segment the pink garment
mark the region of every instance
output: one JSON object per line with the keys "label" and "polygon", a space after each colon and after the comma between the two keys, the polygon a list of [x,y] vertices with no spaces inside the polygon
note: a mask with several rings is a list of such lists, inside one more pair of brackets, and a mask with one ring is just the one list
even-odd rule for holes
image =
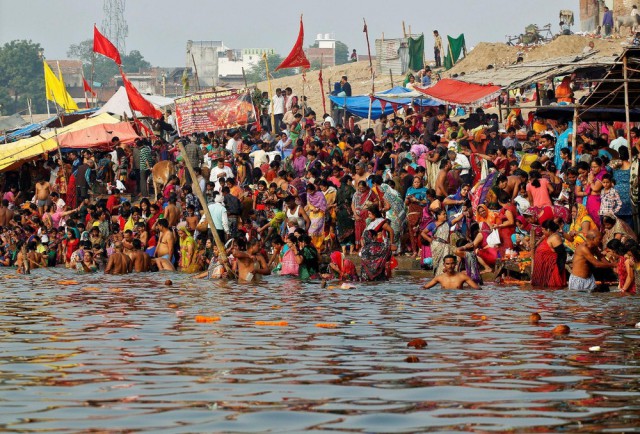
{"label": "pink garment", "polygon": [[540,187],[535,187],[530,183],[526,186],[526,191],[530,193],[532,197],[533,201],[532,206],[543,208],[549,206],[547,207],[551,207],[552,203],[547,187],[549,185],[549,181],[545,178],[539,179]]}

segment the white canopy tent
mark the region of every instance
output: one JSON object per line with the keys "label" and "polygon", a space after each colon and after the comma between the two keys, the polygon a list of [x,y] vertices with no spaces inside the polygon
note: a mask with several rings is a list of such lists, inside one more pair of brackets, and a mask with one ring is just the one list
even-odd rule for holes
{"label": "white canopy tent", "polygon": [[[95,112],[92,116],[97,116],[103,113],[109,113],[118,116],[125,116],[131,118],[132,114],[127,94],[125,88],[121,86],[117,91],[100,109]],[[142,94],[143,97],[154,105],[157,109],[164,109],[174,104],[174,99],[156,95],[152,95]],[[136,116],[140,116],[140,113],[136,112]]]}

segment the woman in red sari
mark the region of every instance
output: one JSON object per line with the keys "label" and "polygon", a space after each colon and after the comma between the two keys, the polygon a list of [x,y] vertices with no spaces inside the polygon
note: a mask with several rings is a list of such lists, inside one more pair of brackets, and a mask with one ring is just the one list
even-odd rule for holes
{"label": "woman in red sari", "polygon": [[496,225],[497,219],[497,214],[489,209],[486,205],[482,204],[477,206],[476,215],[476,220],[479,225],[479,232],[474,241],[474,246],[476,249],[476,254],[481,265],[483,265],[484,269],[481,273],[485,273],[492,272],[498,257],[498,249],[489,245],[487,240],[492,231],[492,227]]}
{"label": "woman in red sari", "polygon": [[559,226],[552,220],[547,220],[542,225],[544,237],[535,250],[531,284],[535,287],[543,287],[560,288],[566,286],[567,280],[565,267],[567,254],[564,246],[562,237],[557,233]]}
{"label": "woman in red sari", "polygon": [[360,181],[358,184],[357,190],[352,199],[352,208],[355,221],[355,227],[356,249],[360,248],[362,240],[362,235],[367,225],[368,210],[371,206],[380,204],[379,197],[370,189],[365,181]]}
{"label": "woman in red sari", "polygon": [[498,230],[501,242],[500,248],[500,252],[503,253],[508,249],[513,249],[512,235],[515,234],[515,223],[518,213],[516,208],[513,204],[510,196],[506,191],[502,190],[498,195],[498,202],[501,207],[501,209],[497,216],[497,223],[495,226]]}

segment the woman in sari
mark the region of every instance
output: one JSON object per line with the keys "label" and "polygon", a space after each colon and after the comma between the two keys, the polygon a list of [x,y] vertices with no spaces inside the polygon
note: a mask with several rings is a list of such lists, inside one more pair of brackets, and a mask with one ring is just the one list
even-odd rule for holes
{"label": "woman in sari", "polygon": [[298,276],[299,272],[299,265],[295,257],[295,248],[297,241],[296,234],[289,234],[286,239],[286,244],[283,249],[281,253],[281,257],[280,261],[281,263],[280,276]]}
{"label": "woman in sari", "polygon": [[304,177],[306,170],[307,160],[303,153],[303,149],[299,147],[296,148],[292,157],[292,166],[294,171],[297,178],[301,178]]}
{"label": "woman in sari", "polygon": [[[406,226],[406,214],[403,200],[399,193],[389,184],[382,182],[382,177],[378,175],[374,177],[374,182],[379,189],[384,193],[384,202],[388,204],[389,208],[386,212],[386,218],[390,223],[391,227],[396,235],[395,240],[395,246],[398,251],[400,249],[402,236]],[[393,181],[388,181],[389,183],[393,183]]]}
{"label": "woman in sari", "polygon": [[359,279],[355,265],[341,252],[336,251],[330,254],[331,263],[329,265],[329,271],[333,273],[333,277],[337,278],[340,280],[354,281],[358,281]]}
{"label": "woman in sari", "polygon": [[392,251],[395,250],[393,230],[377,206],[371,206],[368,210],[368,216],[371,221],[366,227],[362,238],[363,242],[361,253],[361,279],[368,281],[374,281],[387,280],[391,274],[391,265]]}
{"label": "woman in sari", "polygon": [[325,179],[319,182],[320,189],[324,195],[327,203],[327,208],[325,214],[325,223],[324,227],[325,239],[329,240],[329,248],[331,248],[335,237],[335,230],[336,210],[337,191],[335,186],[336,185]]}
{"label": "woman in sari", "polygon": [[185,272],[189,272],[191,266],[195,255],[195,242],[193,238],[189,232],[185,223],[178,225],[177,230],[178,235],[179,239],[180,251],[180,258],[179,267],[181,271]]}
{"label": "woman in sari", "polygon": [[605,248],[610,240],[617,239],[624,243],[626,241],[630,239],[637,242],[637,237],[632,228],[621,219],[613,215],[606,215],[602,217],[603,230],[602,244]]}
{"label": "woman in sari", "polygon": [[305,209],[310,219],[311,223],[307,234],[311,237],[312,243],[318,251],[322,251],[325,236],[324,233],[325,213],[327,209],[327,202],[323,193],[317,190],[314,184],[309,184],[306,186],[307,198],[307,205]]}
{"label": "woman in sari", "polygon": [[489,210],[485,204],[479,204],[476,210],[476,220],[479,225],[479,233],[474,242],[474,246],[477,248],[476,253],[481,263],[485,268],[481,273],[492,272],[498,257],[498,249],[494,246],[489,245],[487,240],[492,231],[491,227],[497,224],[497,214],[494,212]]}
{"label": "woman in sari", "polygon": [[513,204],[510,195],[502,190],[498,196],[498,202],[501,208],[497,216],[497,222],[494,228],[497,228],[499,232],[501,241],[500,250],[503,254],[508,249],[513,249],[512,236],[515,232],[515,220],[518,214],[516,208]]}
{"label": "woman in sari", "polygon": [[533,269],[531,283],[533,287],[558,288],[566,286],[567,280],[565,267],[567,255],[561,236],[557,232],[560,227],[552,220],[548,220],[542,224],[544,237],[535,249],[534,256],[534,262],[535,266]]}
{"label": "woman in sari", "polygon": [[379,204],[378,196],[373,193],[365,181],[360,181],[356,192],[354,193],[351,206],[355,221],[355,239],[356,249],[361,248],[362,236],[367,225],[366,221],[368,214],[368,209],[373,206]]}
{"label": "woman in sari", "polygon": [[426,194],[427,190],[423,185],[422,180],[418,175],[413,180],[412,186],[406,191],[405,205],[407,208],[407,220],[409,231],[411,254],[417,254],[419,250],[419,241],[420,223],[422,218],[423,210],[427,202]]}
{"label": "woman in sari", "polygon": [[602,179],[607,172],[603,165],[602,161],[598,156],[591,161],[590,171],[587,180],[587,184],[584,188],[584,190],[587,195],[586,210],[599,229],[600,227],[600,220],[599,213],[601,202],[601,193],[603,188]]}
{"label": "woman in sari", "polygon": [[597,230],[597,226],[587,211],[586,207],[580,203],[576,203],[572,206],[572,210],[571,212],[573,220],[569,228],[569,232],[564,234],[565,241],[565,245],[572,250],[575,250],[578,245],[585,242],[587,233],[593,230]]}
{"label": "woman in sari", "polygon": [[451,254],[451,246],[449,241],[450,233],[450,227],[447,218],[446,210],[442,209],[435,212],[436,220],[428,225],[421,233],[421,237],[430,243],[430,247],[432,260],[432,266],[434,271],[434,275],[442,274],[443,270],[445,256]]}
{"label": "woman in sari", "polygon": [[349,175],[345,175],[342,179],[336,197],[336,235],[343,254],[345,254],[348,246],[351,254],[353,253],[355,238],[355,228],[351,205],[355,191],[351,183],[352,179]]}
{"label": "woman in sari", "polygon": [[462,184],[458,189],[455,194],[447,196],[442,203],[446,208],[447,215],[450,220],[457,214],[461,213],[464,205],[468,201],[470,201],[469,193],[470,189],[470,184]]}

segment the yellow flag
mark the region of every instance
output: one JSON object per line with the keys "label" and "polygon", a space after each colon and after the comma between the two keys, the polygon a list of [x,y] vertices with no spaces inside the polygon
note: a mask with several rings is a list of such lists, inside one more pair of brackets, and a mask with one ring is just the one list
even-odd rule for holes
{"label": "yellow flag", "polygon": [[[65,109],[65,111],[69,112],[78,110],[78,106],[68,93],[62,81],[58,79],[47,63],[43,60],[44,68],[45,90],[47,99],[54,102]],[[59,78],[63,78],[61,74]]]}

